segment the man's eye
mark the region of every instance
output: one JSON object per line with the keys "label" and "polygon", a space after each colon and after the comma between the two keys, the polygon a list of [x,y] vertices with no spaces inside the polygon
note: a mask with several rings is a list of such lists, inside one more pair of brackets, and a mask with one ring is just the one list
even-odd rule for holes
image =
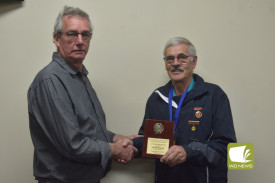
{"label": "man's eye", "polygon": [[67,36],[73,37],[78,35],[75,33],[67,33]]}
{"label": "man's eye", "polygon": [[168,61],[174,60],[174,57],[168,57],[166,58],[167,60]]}
{"label": "man's eye", "polygon": [[179,54],[178,59],[185,59],[189,57],[184,55],[180,55]]}
{"label": "man's eye", "polygon": [[81,33],[82,37],[88,38],[90,35],[86,33],[82,33],[82,35]]}

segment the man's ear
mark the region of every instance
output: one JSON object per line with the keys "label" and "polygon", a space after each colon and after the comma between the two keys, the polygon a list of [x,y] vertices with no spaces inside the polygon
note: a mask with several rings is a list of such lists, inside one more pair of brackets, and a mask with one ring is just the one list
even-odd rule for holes
{"label": "man's ear", "polygon": [[194,56],[193,59],[193,63],[192,61],[193,65],[192,68],[195,69],[197,62],[197,56]]}
{"label": "man's ear", "polygon": [[53,41],[55,44],[57,48],[59,45],[59,40],[60,38],[58,34],[55,34],[53,37]]}

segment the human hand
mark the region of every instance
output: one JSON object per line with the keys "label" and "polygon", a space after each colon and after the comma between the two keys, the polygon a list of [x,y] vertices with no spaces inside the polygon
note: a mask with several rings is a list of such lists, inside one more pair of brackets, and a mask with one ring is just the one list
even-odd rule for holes
{"label": "human hand", "polygon": [[115,159],[113,155],[113,157],[117,162],[125,164],[130,161],[132,159],[134,158],[134,154],[138,152],[138,150],[133,146],[133,142],[132,140],[139,137],[143,137],[143,135],[133,135],[127,136],[116,134],[113,139],[114,144],[115,144],[119,145],[118,144],[122,145],[123,148],[125,148],[126,152],[129,146],[131,150],[132,148],[132,155],[130,160],[129,159],[125,158],[127,159],[120,157],[121,158],[117,157]]}
{"label": "human hand", "polygon": [[116,134],[113,138],[113,142],[116,142],[121,139],[127,139],[132,140],[136,138],[143,137],[143,135],[139,135],[135,134],[133,135],[127,136]]}
{"label": "human hand", "polygon": [[127,138],[122,138],[116,141],[116,143],[118,143],[122,145],[122,146],[126,148],[128,145],[133,145],[133,141]]}
{"label": "human hand", "polygon": [[145,136],[143,135],[133,134],[135,135],[126,136],[131,140],[132,140],[136,138],[143,137]]}
{"label": "human hand", "polygon": [[[134,158],[134,153],[137,153],[138,150],[131,144],[133,142],[128,139],[121,139],[114,143],[110,143],[111,148],[112,152],[112,158],[116,160],[117,162],[125,164],[129,162],[130,160]],[[124,144],[125,146],[122,145]],[[125,145],[126,144],[128,145]]]}
{"label": "human hand", "polygon": [[167,164],[171,167],[172,167],[179,164],[184,163],[186,160],[187,155],[185,150],[182,146],[178,146],[174,145],[175,146],[171,146],[169,150],[166,153],[160,160],[160,162]]}
{"label": "human hand", "polygon": [[133,135],[129,136],[125,136],[127,137],[124,139],[119,139],[124,141],[123,142],[123,144],[122,142],[123,147],[127,147],[129,145],[133,145],[133,141],[132,140],[136,138],[142,137],[145,135]]}

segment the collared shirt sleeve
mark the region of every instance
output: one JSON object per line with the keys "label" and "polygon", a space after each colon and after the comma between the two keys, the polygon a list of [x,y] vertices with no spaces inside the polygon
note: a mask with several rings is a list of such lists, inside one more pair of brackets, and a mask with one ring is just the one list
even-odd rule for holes
{"label": "collared shirt sleeve", "polygon": [[[110,146],[107,142],[95,139],[92,135],[88,136],[81,131],[79,125],[77,116],[75,115],[74,106],[70,99],[70,97],[67,93],[66,89],[56,76],[50,76],[31,88],[28,93],[30,124],[35,123],[36,126],[42,129],[51,145],[59,151],[62,155],[71,160],[91,164],[96,164],[101,163],[102,167],[105,168],[110,160],[111,154],[111,150]],[[37,137],[32,137],[35,142]]]}
{"label": "collared shirt sleeve", "polygon": [[108,130],[107,132],[110,139],[111,143],[113,143],[113,139],[115,135],[115,133],[113,133],[113,132]]}

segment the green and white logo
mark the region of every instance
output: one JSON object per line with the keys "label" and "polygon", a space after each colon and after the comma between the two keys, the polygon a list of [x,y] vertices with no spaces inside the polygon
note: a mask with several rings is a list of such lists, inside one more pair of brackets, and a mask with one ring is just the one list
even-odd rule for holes
{"label": "green and white logo", "polygon": [[253,169],[254,167],[254,145],[251,143],[229,143],[228,146],[227,154],[228,164],[228,168],[231,169],[239,170],[246,169]]}

